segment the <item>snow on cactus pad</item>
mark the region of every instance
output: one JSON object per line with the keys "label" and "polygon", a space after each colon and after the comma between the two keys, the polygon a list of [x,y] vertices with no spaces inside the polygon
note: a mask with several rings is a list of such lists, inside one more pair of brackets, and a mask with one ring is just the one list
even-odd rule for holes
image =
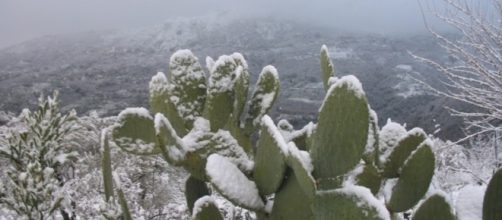
{"label": "snow on cactus pad", "polygon": [[345,219],[355,219],[378,220],[390,220],[390,215],[383,202],[375,198],[372,194],[370,190],[364,187],[351,185],[347,185],[342,188],[324,191],[318,191],[315,198],[313,208],[315,216],[315,219],[320,220]]}
{"label": "snow on cactus pad", "polygon": [[405,161],[400,173],[401,173],[396,184],[392,190],[392,195],[387,205],[388,208],[393,212],[401,212],[409,209],[416,205],[420,199],[424,196],[428,189],[434,173],[435,160],[434,154],[431,149],[432,143],[429,141],[424,141],[416,150],[412,152],[409,158]]}
{"label": "snow on cactus pad", "polygon": [[158,146],[158,142],[156,138],[153,119],[148,110],[144,108],[127,108],[119,114],[117,123],[113,129],[113,138],[116,144],[123,150],[130,153],[141,155],[148,155],[161,153]]}
{"label": "snow on cactus pad", "polygon": [[171,87],[170,88],[170,101],[174,103],[180,116],[184,119],[186,128],[190,128],[195,118],[201,115],[206,96],[206,82],[205,75],[200,64],[197,59],[190,50],[179,50],[171,56],[169,66]]}
{"label": "snow on cactus pad", "polygon": [[167,117],[174,128],[179,135],[184,136],[187,132],[184,122],[180,115],[179,115],[175,105],[170,101],[169,88],[170,86],[166,77],[163,72],[159,72],[154,76],[153,76],[149,84],[149,98],[150,110],[154,113],[161,113]]}
{"label": "snow on cactus pad", "polygon": [[205,196],[200,198],[194,203],[194,207],[192,217],[195,220],[223,220],[223,217],[219,211],[219,210],[215,201],[211,196]]}
{"label": "snow on cactus pad", "polygon": [[245,130],[248,135],[254,132],[255,128],[260,125],[261,119],[271,108],[276,99],[279,92],[280,87],[279,76],[277,70],[274,66],[269,65],[265,66],[260,74],[254,90],[250,101],[248,113],[246,117],[245,124]]}
{"label": "snow on cactus pad", "polygon": [[316,132],[313,137],[311,152],[314,168],[314,177],[321,181],[321,186],[323,189],[323,181],[336,178],[353,168],[360,160],[365,149],[368,134],[369,122],[369,110],[364,91],[358,79],[353,76],[344,76],[335,83],[328,91],[320,110]]}
{"label": "snow on cactus pad", "polygon": [[414,213],[412,220],[457,220],[452,210],[451,206],[446,199],[443,194],[435,194],[430,196],[426,201],[422,203],[418,209]]}
{"label": "snow on cactus pad", "polygon": [[232,57],[226,55],[222,55],[217,60],[211,70],[210,77],[208,83],[208,95],[203,115],[207,119],[211,122],[211,131],[216,131],[221,128],[223,128],[229,119],[233,111],[234,103],[234,92],[233,90],[235,83],[236,72],[237,66]]}
{"label": "snow on cactus pad", "polygon": [[253,176],[254,180],[257,185],[259,190],[262,195],[269,195],[275,193],[282,183],[286,169],[285,159],[288,154],[288,146],[272,120],[267,114],[262,119],[262,126],[255,157],[255,164]]}
{"label": "snow on cactus pad", "polygon": [[415,128],[409,131],[408,131],[406,135],[399,140],[397,144],[392,150],[385,163],[383,175],[388,178],[394,178],[399,176],[399,170],[403,165],[406,160],[410,155],[427,137],[426,133],[422,129],[418,128]]}
{"label": "snow on cactus pad", "polygon": [[217,190],[226,198],[238,205],[251,210],[261,210],[264,208],[264,204],[260,197],[258,190],[254,182],[250,181],[235,165],[226,158],[217,154],[213,154],[208,157],[206,167],[205,169],[210,181]]}

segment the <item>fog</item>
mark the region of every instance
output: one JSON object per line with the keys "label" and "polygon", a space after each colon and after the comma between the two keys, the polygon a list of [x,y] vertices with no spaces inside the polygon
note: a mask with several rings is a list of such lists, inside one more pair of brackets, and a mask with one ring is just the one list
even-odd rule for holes
{"label": "fog", "polygon": [[[47,35],[116,28],[131,28],[157,24],[175,17],[188,17],[204,15],[210,13],[228,12],[245,16],[274,16],[279,18],[292,19],[313,24],[331,27],[344,30],[392,35],[397,34],[407,34],[425,31],[419,5],[416,0],[320,0],[316,1],[296,0],[277,0],[273,1],[263,0],[246,1],[228,0],[206,1],[187,0],[179,1],[141,0],[71,0],[25,0],[21,1],[13,0],[0,0],[0,49],[27,40]],[[431,23],[435,23],[432,18]]]}

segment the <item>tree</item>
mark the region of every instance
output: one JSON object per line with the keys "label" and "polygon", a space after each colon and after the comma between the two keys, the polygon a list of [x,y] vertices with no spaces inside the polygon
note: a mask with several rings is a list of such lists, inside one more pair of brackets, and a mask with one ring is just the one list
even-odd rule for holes
{"label": "tree", "polygon": [[502,130],[502,8],[502,2],[498,0],[477,1],[467,0],[442,0],[444,8],[435,3],[433,8],[428,4],[429,8],[436,17],[456,30],[460,34],[459,38],[447,37],[430,27],[424,17],[427,28],[438,41],[440,46],[445,50],[452,59],[448,64],[411,54],[417,59],[430,65],[436,69],[447,79],[443,83],[446,89],[441,89],[427,84],[433,91],[441,95],[473,106],[472,110],[468,110],[456,108],[448,108],[454,116],[461,117],[465,122],[467,134],[460,142],[479,135],[495,135]]}

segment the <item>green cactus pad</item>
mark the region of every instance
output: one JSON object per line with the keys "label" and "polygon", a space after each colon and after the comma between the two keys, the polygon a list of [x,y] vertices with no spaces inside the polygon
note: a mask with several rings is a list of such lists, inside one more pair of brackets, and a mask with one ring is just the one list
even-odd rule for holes
{"label": "green cactus pad", "polygon": [[234,88],[234,103],[231,122],[236,126],[240,126],[240,119],[244,109],[246,103],[249,85],[249,73],[241,67],[237,67],[239,68],[235,71],[237,72],[236,80]]}
{"label": "green cactus pad", "polygon": [[218,59],[212,68],[208,86],[208,95],[203,116],[211,122],[211,131],[215,132],[219,129],[223,128],[228,122],[233,111],[234,103],[234,89],[237,65],[232,57],[224,55]]}
{"label": "green cactus pad", "polygon": [[289,156],[285,159],[287,164],[292,169],[294,173],[298,183],[304,192],[307,198],[312,202],[314,198],[316,190],[316,186],[315,181],[311,174],[313,168],[311,162],[308,152],[300,151],[292,141],[288,145]]}
{"label": "green cactus pad", "polygon": [[251,181],[228,159],[217,154],[213,154],[208,157],[205,169],[211,183],[220,194],[236,205],[252,210],[258,211],[263,210],[264,204],[258,192],[255,183]]}
{"label": "green cactus pad", "polygon": [[262,119],[262,124],[260,136],[257,145],[257,149],[255,157],[255,163],[253,175],[253,178],[258,188],[261,195],[269,195],[275,193],[281,184],[283,180],[286,167],[285,159],[288,153],[288,146],[272,120],[267,114]]}
{"label": "green cactus pad", "polygon": [[390,155],[387,157],[387,161],[384,166],[384,170],[383,175],[387,178],[395,178],[399,176],[399,170],[410,155],[427,137],[425,133],[421,128],[415,128],[407,132],[407,135],[400,139],[396,146],[392,151]]}
{"label": "green cactus pad", "polygon": [[121,207],[122,213],[122,218],[120,219],[127,220],[132,220],[131,214],[130,213],[125,195],[122,189],[122,186],[120,180],[118,176],[114,171],[112,174],[117,190],[117,194],[119,203]]}
{"label": "green cactus pad", "polygon": [[180,165],[185,158],[185,149],[183,141],[177,135],[169,120],[164,117],[161,113],[157,113],[154,120],[155,130],[157,138],[159,145],[158,145],[162,155],[167,162],[173,165]]}
{"label": "green cactus pad", "polygon": [[265,67],[264,67],[259,77],[254,90],[250,101],[249,108],[245,121],[245,134],[249,136],[255,131],[260,124],[261,119],[264,115],[268,113],[275,101],[279,92],[280,87],[279,80],[279,76],[277,71],[275,67],[270,65]]}
{"label": "green cactus pad", "polygon": [[120,113],[118,117],[118,123],[114,126],[112,134],[115,142],[121,149],[129,153],[140,155],[148,155],[161,153],[158,146],[158,142],[156,138],[153,118],[145,108],[127,108]]}
{"label": "green cactus pad", "polygon": [[101,146],[103,151],[102,154],[103,154],[101,164],[102,167],[103,181],[105,197],[105,201],[110,201],[110,198],[114,196],[113,189],[113,181],[112,172],[111,159],[110,150],[107,133],[107,129],[103,129],[101,135]]}
{"label": "green cactus pad", "polygon": [[249,81],[250,73],[249,75],[248,65],[242,54],[238,53],[233,53],[231,56],[234,60],[237,66],[242,66],[241,71],[237,71],[236,80],[234,89],[235,93],[234,107],[232,115],[232,120],[236,126],[240,126],[240,119],[245,107],[246,102],[248,94],[249,86]]}
{"label": "green cactus pad", "polygon": [[377,169],[371,164],[366,164],[363,169],[363,172],[356,176],[356,181],[357,185],[363,186],[369,188],[374,195],[378,193],[381,186],[382,180],[382,178],[379,174]]}
{"label": "green cactus pad", "polygon": [[328,82],[330,77],[334,77],[335,73],[334,66],[329,55],[329,53],[328,49],[326,45],[323,45],[321,49],[320,58],[320,62],[322,74],[322,77],[324,88],[327,91],[330,87]]}
{"label": "green cactus pad", "polygon": [[428,189],[434,172],[435,160],[434,154],[431,149],[431,143],[428,141],[424,141],[418,148],[418,149],[411,153],[410,157],[406,160],[404,165],[401,170],[401,174],[395,186],[394,186],[390,200],[387,205],[390,211],[395,212],[400,212],[405,211],[413,207],[424,196]]}
{"label": "green cactus pad", "polygon": [[328,90],[327,95],[320,110],[317,127],[312,140],[311,154],[314,166],[314,177],[320,181],[320,187],[325,190],[323,182],[338,178],[345,173],[350,170],[360,161],[365,148],[368,135],[369,115],[368,105],[360,82],[353,76],[345,76],[339,80]]}
{"label": "green cactus pad", "polygon": [[486,190],[483,203],[483,220],[498,220],[502,219],[502,169],[499,169],[494,175],[490,181]]}
{"label": "green cactus pad", "polygon": [[197,59],[190,50],[179,50],[172,55],[170,59],[169,67],[171,87],[169,93],[170,97],[169,98],[171,102],[175,105],[179,114],[183,119],[187,128],[190,129],[195,118],[201,116],[206,97],[206,82],[205,75],[200,64]]}
{"label": "green cactus pad", "polygon": [[412,220],[455,220],[457,219],[453,213],[450,205],[442,195],[438,194],[435,194],[430,197],[423,203],[421,205],[418,209],[414,214]]}
{"label": "green cactus pad", "polygon": [[149,86],[149,100],[150,108],[153,113],[161,113],[169,119],[177,134],[183,136],[187,133],[187,129],[185,127],[183,119],[179,115],[175,106],[170,100],[169,91],[169,87],[167,79],[163,73],[160,72],[151,79]]}
{"label": "green cactus pad", "polygon": [[233,163],[237,165],[240,170],[246,173],[250,173],[253,168],[253,163],[249,158],[237,141],[228,131],[220,130],[217,132],[210,132],[209,123],[205,118],[199,118],[195,121],[193,130],[183,138],[183,147],[186,151],[186,157],[184,163],[184,167],[189,170],[191,174],[203,180],[205,175],[204,168],[208,156],[215,153],[230,159]]}
{"label": "green cactus pad", "polygon": [[272,210],[270,214],[269,219],[276,219],[299,220],[313,220],[314,218],[311,208],[310,209],[311,203],[309,197],[305,193],[299,183],[297,178],[294,173],[289,170],[289,175],[281,189],[276,193]]}
{"label": "green cactus pad", "polygon": [[222,220],[224,219],[219,210],[217,206],[215,201],[209,196],[204,196],[196,201],[195,204],[194,214],[192,215],[192,219],[197,220]]}
{"label": "green cactus pad", "polygon": [[185,184],[185,197],[188,208],[190,212],[191,213],[192,213],[195,202],[200,198],[211,194],[210,193],[209,189],[206,184],[206,183],[198,179],[191,176],[189,176],[186,181]]}
{"label": "green cactus pad", "polygon": [[380,152],[379,147],[379,136],[378,117],[375,111],[370,108],[370,123],[369,127],[367,144],[366,149],[367,158],[365,161],[368,163],[373,163],[376,167],[380,167],[379,152]]}
{"label": "green cactus pad", "polygon": [[317,192],[315,198],[313,208],[316,220],[348,219],[353,220],[386,220],[390,219],[389,213],[382,202],[375,198],[367,188],[358,186],[347,186],[336,190],[320,191]]}

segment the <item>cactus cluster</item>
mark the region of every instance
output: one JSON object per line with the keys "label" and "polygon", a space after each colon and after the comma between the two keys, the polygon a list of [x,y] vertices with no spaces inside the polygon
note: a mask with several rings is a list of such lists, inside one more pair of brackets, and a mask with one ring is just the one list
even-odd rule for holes
{"label": "cactus cluster", "polygon": [[[160,155],[171,165],[184,167],[190,174],[185,186],[186,203],[195,219],[223,219],[212,199],[208,182],[224,197],[234,204],[256,212],[257,219],[391,219],[401,212],[411,209],[420,201],[427,191],[433,175],[435,159],[431,147],[432,143],[420,128],[408,130],[391,123],[379,130],[377,115],[369,106],[360,82],[353,76],[335,77],[334,69],[327,49],[324,45],[321,50],[321,67],[326,96],[320,109],[317,123],[310,123],[297,131],[284,119],[276,125],[267,114],[276,99],[279,89],[279,79],[276,69],[270,65],[264,68],[249,99],[249,69],[243,56],[237,53],[221,56],[215,61],[208,57],[206,61],[209,72],[207,76],[196,57],[188,50],[181,50],[171,56],[168,76],[159,72],[150,82],[150,110],[143,108],[129,108],[119,113],[118,122],[111,130],[114,142],[124,151],[140,155]],[[437,212],[447,220],[452,214],[443,208],[449,206],[442,198],[432,196],[417,210],[416,219],[424,219]],[[107,161],[103,169],[107,201],[113,196],[111,167]],[[105,150],[105,158],[110,156],[107,143],[103,143]],[[251,138],[258,130],[259,136],[256,142]],[[123,198],[119,197],[120,203],[128,207]]]}

